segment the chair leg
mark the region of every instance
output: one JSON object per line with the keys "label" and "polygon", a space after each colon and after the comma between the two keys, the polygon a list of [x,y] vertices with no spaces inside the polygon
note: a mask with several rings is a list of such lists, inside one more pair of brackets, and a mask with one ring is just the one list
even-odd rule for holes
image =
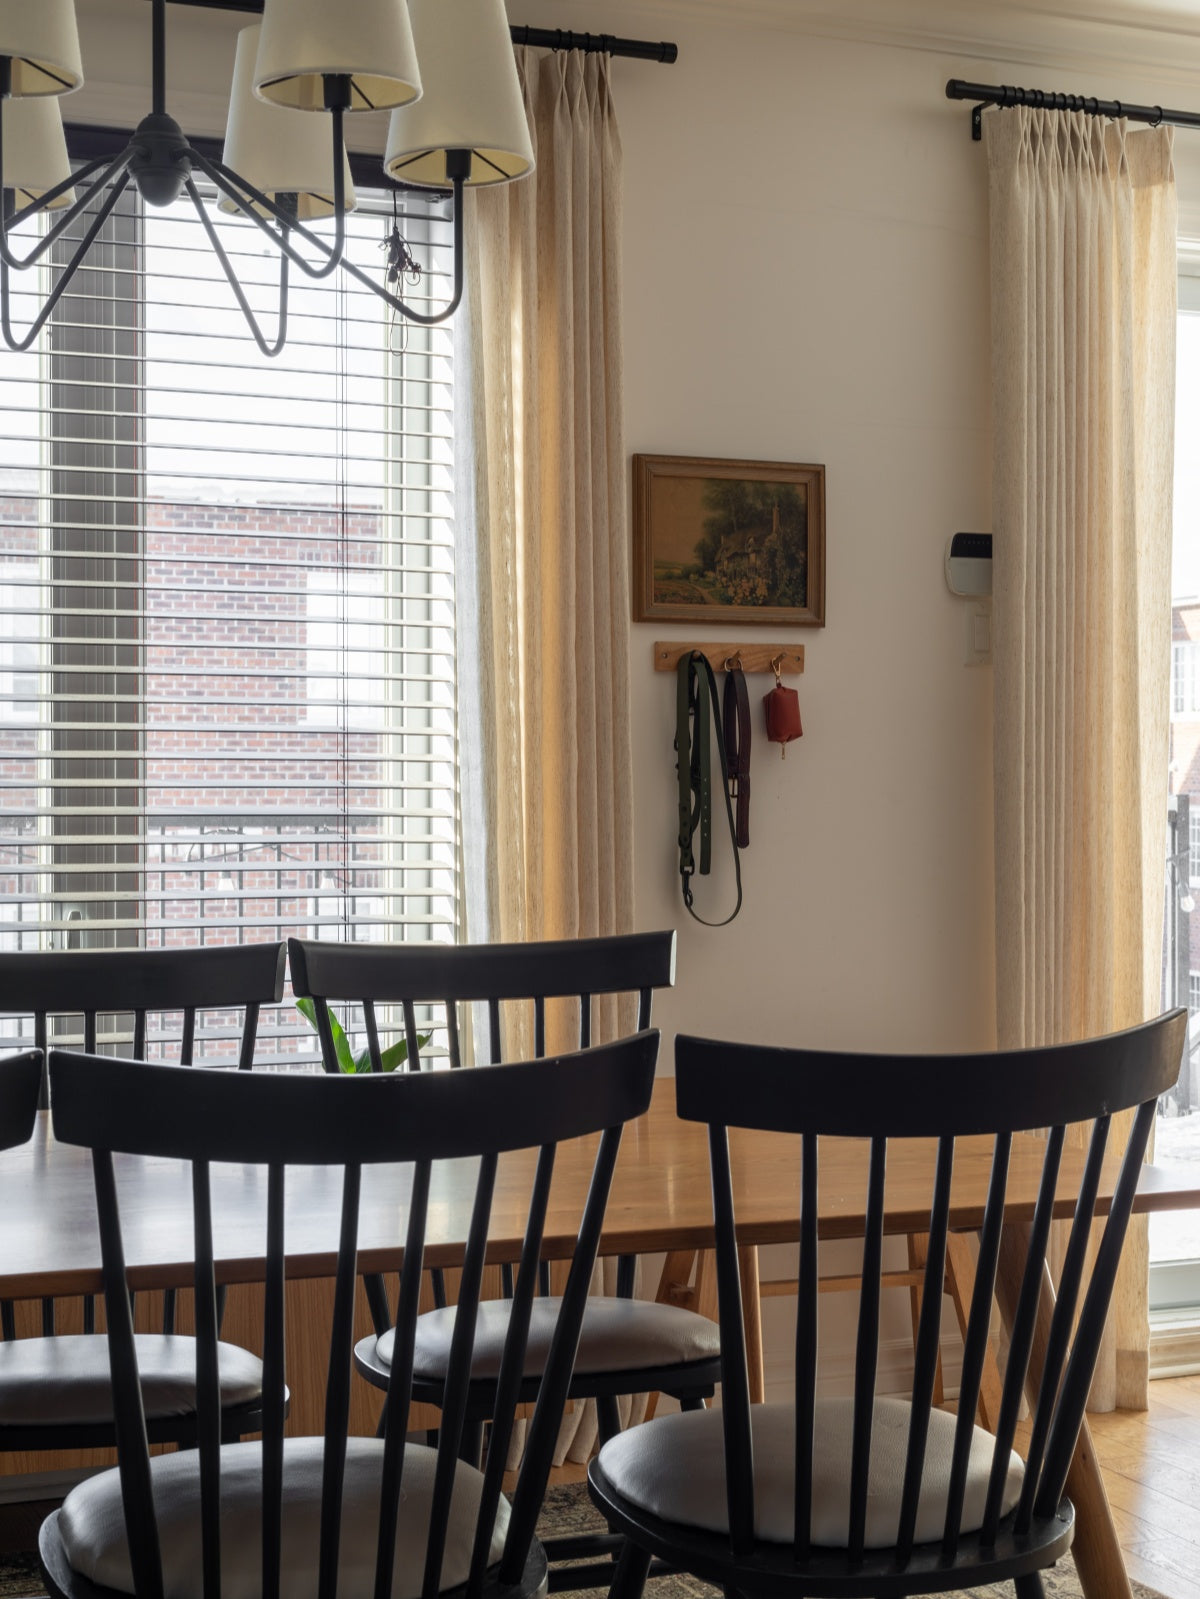
{"label": "chair leg", "polygon": [[1015,1584],[1017,1599],[1045,1599],[1045,1590],[1041,1573],[1036,1571],[1025,1576],[1015,1578]]}
{"label": "chair leg", "polygon": [[678,1402],[682,1411],[704,1410],[707,1406],[703,1395],[689,1395],[681,1397]]}
{"label": "chair leg", "polygon": [[483,1436],[483,1421],[468,1418],[464,1423],[458,1453],[460,1459],[478,1468],[481,1460]]}
{"label": "chair leg", "polygon": [[602,1447],[621,1432],[619,1404],[615,1395],[600,1395],[596,1399],[599,1440]]}
{"label": "chair leg", "polygon": [[608,1599],[641,1599],[642,1594],[651,1563],[651,1554],[627,1539],[621,1551]]}

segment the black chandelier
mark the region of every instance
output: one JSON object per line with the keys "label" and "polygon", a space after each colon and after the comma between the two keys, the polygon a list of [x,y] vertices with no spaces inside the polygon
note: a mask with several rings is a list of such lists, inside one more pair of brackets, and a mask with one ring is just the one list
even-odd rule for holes
{"label": "black chandelier", "polygon": [[[265,0],[263,19],[240,32],[223,160],[210,159],[194,146],[166,110],[166,0],[152,0],[152,107],[121,151],[70,170],[58,99],[84,82],[73,0],[0,0],[0,184],[5,198],[0,223],[0,331],[10,351],[31,347],[130,183],[147,204],[163,208],[187,193],[262,354],[276,356],[286,341],[289,266],[316,280],[328,277],[339,267],[412,322],[430,326],[445,321],[459,305],[463,284],[463,187],[512,181],[532,171],[534,160],[503,0],[295,0]],[[345,115],[380,109],[392,110],[383,169],[393,179],[453,193],[452,297],[436,312],[417,311],[345,257],[345,213],[355,205],[344,138]],[[196,184],[196,173],[216,186],[220,210],[252,220],[272,241],[281,257],[275,338],[264,335]],[[95,204],[85,232],[28,329],[18,336],[11,326],[10,275],[36,266],[68,228]],[[12,234],[26,219],[53,212],[60,214],[24,256],[14,253]],[[334,217],[332,243],[304,224],[322,216]],[[296,247],[302,242],[317,255],[312,261]]]}

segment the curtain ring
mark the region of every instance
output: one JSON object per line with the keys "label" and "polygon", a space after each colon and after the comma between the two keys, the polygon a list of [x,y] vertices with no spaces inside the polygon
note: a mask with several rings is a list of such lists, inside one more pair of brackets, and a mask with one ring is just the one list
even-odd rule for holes
{"label": "curtain ring", "polygon": [[1156,128],[1162,124],[1163,118],[1163,110],[1161,105],[1154,106],[1155,116],[1149,120],[1149,127]]}

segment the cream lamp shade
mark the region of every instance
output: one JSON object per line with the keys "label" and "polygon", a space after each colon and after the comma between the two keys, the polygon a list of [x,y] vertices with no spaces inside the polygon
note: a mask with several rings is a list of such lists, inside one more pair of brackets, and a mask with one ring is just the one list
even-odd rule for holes
{"label": "cream lamp shade", "polygon": [[473,157],[469,184],[480,185],[510,181],[533,171],[534,157],[503,0],[409,0],[413,31],[426,90],[420,102],[392,112],[383,169],[394,179],[421,185],[447,187],[446,150],[470,150]]}
{"label": "cream lamp shade", "polygon": [[[71,174],[61,114],[56,98],[44,96],[7,100],[0,104],[0,116],[3,120],[3,175],[5,187],[14,190],[18,208],[33,202]],[[58,209],[74,204],[74,189],[69,189],[50,203],[48,209]]]}
{"label": "cream lamp shade", "polygon": [[328,74],[350,78],[350,111],[388,109],[408,103],[421,94],[421,79],[405,0],[265,0],[254,86],[256,95],[275,104],[309,112],[325,110],[323,78]]}
{"label": "cream lamp shade", "polygon": [[[333,144],[329,121],[255,98],[253,82],[261,24],[254,24],[239,30],[224,150],[224,162],[274,201],[282,194],[296,194],[298,220],[307,221],[334,213]],[[353,210],[356,203],[348,159],[343,151],[345,210]],[[223,196],[218,203],[222,212],[239,213],[235,201]],[[269,215],[262,206],[254,206],[260,215]]]}
{"label": "cream lamp shade", "polygon": [[0,0],[0,55],[12,58],[12,97],[58,95],[78,88],[84,82],[78,36],[72,0]]}

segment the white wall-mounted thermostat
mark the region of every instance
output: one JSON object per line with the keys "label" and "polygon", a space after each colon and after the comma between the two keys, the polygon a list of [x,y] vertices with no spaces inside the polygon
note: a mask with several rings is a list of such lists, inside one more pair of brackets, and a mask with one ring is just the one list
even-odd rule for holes
{"label": "white wall-mounted thermostat", "polygon": [[950,592],[955,595],[974,598],[992,594],[992,534],[960,532],[953,535],[947,545],[945,559],[945,575]]}

